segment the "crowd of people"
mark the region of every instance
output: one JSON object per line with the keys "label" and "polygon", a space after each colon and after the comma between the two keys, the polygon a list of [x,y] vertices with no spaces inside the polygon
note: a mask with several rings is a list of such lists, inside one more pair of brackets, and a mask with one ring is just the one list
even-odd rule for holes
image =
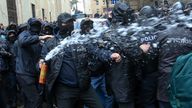
{"label": "crowd of people", "polygon": [[[192,48],[192,28],[186,24],[185,20],[177,16],[190,16],[190,12],[192,8],[192,3],[185,5],[181,2],[176,2],[171,8],[167,5],[163,8],[157,8],[150,6],[144,6],[137,15],[132,8],[127,3],[117,2],[112,12],[112,18],[108,18],[110,24],[109,28],[102,33],[100,37],[93,39],[93,37],[83,44],[81,43],[70,44],[63,48],[58,54],[47,60],[45,59],[47,54],[53,49],[59,45],[61,41],[71,36],[74,29],[74,23],[75,19],[68,13],[63,13],[58,16],[56,23],[43,22],[35,18],[30,18],[27,23],[19,25],[12,23],[6,28],[0,23],[0,108],[16,108],[20,105],[26,108],[99,108],[172,108],[169,97],[169,89],[171,70],[178,56],[191,52]],[[80,34],[85,36],[92,35],[91,30],[94,30],[94,22],[89,18],[85,18],[80,25]],[[39,83],[40,74],[43,64],[47,66],[46,80],[45,84]]]}

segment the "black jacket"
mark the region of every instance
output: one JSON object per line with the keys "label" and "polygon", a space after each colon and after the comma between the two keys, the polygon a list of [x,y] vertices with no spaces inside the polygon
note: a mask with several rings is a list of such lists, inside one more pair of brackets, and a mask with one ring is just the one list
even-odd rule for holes
{"label": "black jacket", "polygon": [[159,64],[158,68],[159,73],[158,82],[158,100],[164,101],[167,102],[169,101],[169,95],[168,91],[170,76],[173,64],[175,63],[177,57],[184,54],[191,52],[192,48],[192,31],[185,26],[184,25],[182,26],[176,26],[166,30],[163,32],[157,33],[158,37],[157,42],[159,42]]}
{"label": "black jacket", "polygon": [[[92,54],[99,56],[100,59],[105,60],[110,60],[110,56],[108,55],[112,54],[108,51],[105,52],[107,53],[103,53],[103,51],[98,48],[93,47],[95,46],[84,44],[73,44],[67,47],[72,51],[70,52],[73,57],[72,59],[73,59],[77,74],[79,88],[83,90],[88,88],[90,85],[90,71],[88,68],[89,56]],[[48,61],[47,62],[49,67],[49,71],[47,75],[47,81],[48,91],[52,91],[54,84],[59,74],[62,64],[63,58],[63,54],[61,53],[59,53]],[[50,51],[58,45],[62,39],[60,35],[59,34],[54,37],[54,38],[47,41],[44,45],[42,49],[42,58],[46,58],[45,57],[49,51]],[[63,50],[63,52],[64,54],[66,50]],[[68,49],[67,51],[69,51]]]}
{"label": "black jacket", "polygon": [[158,37],[157,36],[155,33],[158,31],[156,30],[152,28],[153,29],[145,29],[140,32],[138,32],[137,36],[138,36],[140,43],[138,44],[145,44],[147,43],[151,45],[151,47],[148,52],[148,53],[142,55],[142,57],[141,61],[138,61],[140,62],[136,64],[138,64],[137,67],[141,69],[142,73],[141,74],[142,76],[140,77],[145,77],[147,75],[151,74],[155,72],[157,73],[158,67],[158,49],[156,41]]}
{"label": "black jacket", "polygon": [[39,37],[38,35],[35,35],[29,31],[25,31],[23,32],[19,35],[18,42],[17,50],[16,71],[17,74],[25,75],[30,76],[37,76],[35,77],[39,76],[39,73],[36,67],[36,65],[38,62],[40,57],[41,51],[41,47]]}
{"label": "black jacket", "polygon": [[9,69],[10,68],[9,64],[11,56],[9,45],[7,39],[6,41],[6,36],[5,35],[1,35],[0,38],[0,73],[7,72]]}
{"label": "black jacket", "polygon": [[123,28],[127,28],[127,26],[117,25],[119,24],[115,25],[111,25],[113,26],[107,31],[103,34],[103,42],[100,46],[110,50],[113,52],[115,52],[121,54],[122,60],[120,63],[110,62],[109,65],[109,69],[106,76],[107,76],[107,88],[109,88],[111,89],[108,89],[108,93],[113,93],[114,96],[117,102],[130,102],[134,100],[134,95],[133,97],[134,91],[134,87],[133,83],[135,78],[134,77],[134,68],[133,66],[134,62],[139,60],[140,59],[140,55],[143,53],[139,48],[137,39],[132,39],[135,38],[130,36],[132,33],[128,31],[126,36],[122,35],[125,32],[118,32],[118,30]]}

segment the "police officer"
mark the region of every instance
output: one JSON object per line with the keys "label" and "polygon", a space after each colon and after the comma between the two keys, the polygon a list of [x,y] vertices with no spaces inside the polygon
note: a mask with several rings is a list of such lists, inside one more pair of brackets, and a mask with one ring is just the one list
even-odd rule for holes
{"label": "police officer", "polygon": [[136,37],[129,36],[134,33],[133,31],[133,33],[129,31],[120,31],[122,30],[126,30],[126,29],[130,24],[134,22],[134,16],[133,11],[128,4],[123,3],[119,2],[120,3],[116,3],[112,12],[112,25],[109,30],[106,31],[103,35],[103,43],[102,40],[99,46],[101,47],[105,47],[106,49],[110,49],[111,51],[115,53],[119,53],[121,55],[122,59],[120,63],[110,62],[109,65],[110,66],[107,75],[108,88],[109,86],[108,93],[113,93],[116,102],[118,103],[118,107],[121,108],[134,108],[135,104],[134,99],[135,98],[134,93],[134,83],[135,75],[133,65],[134,61],[140,59],[140,56],[144,51],[146,49],[150,46],[146,44],[144,45],[138,46]]}
{"label": "police officer", "polygon": [[42,24],[41,34],[44,35],[53,35],[54,34],[53,31],[53,25],[51,23],[45,22],[43,23],[45,24]]}
{"label": "police officer", "polygon": [[164,31],[157,33],[158,37],[157,42],[159,42],[159,55],[158,70],[159,74],[158,79],[157,98],[159,102],[159,107],[162,108],[171,108],[170,102],[169,99],[169,93],[168,89],[169,85],[171,71],[174,63],[175,62],[177,57],[181,55],[189,53],[191,51],[192,47],[191,42],[192,40],[191,31],[192,33],[191,29],[181,22],[174,26],[169,28]]}
{"label": "police officer", "polygon": [[53,37],[49,35],[41,36],[39,36],[39,34],[41,30],[41,22],[38,20],[34,18],[30,18],[28,21],[28,30],[21,33],[18,38],[17,54],[16,61],[16,73],[18,82],[22,89],[23,93],[25,97],[25,102],[24,107],[27,108],[40,108],[42,103],[41,104],[41,99],[39,87],[38,82],[39,72],[36,67],[37,62],[38,63],[40,56],[41,51],[40,40],[44,40],[48,38],[49,38]]}
{"label": "police officer", "polygon": [[[138,72],[140,72],[140,75],[137,81],[138,81],[138,88],[135,90],[138,91],[138,108],[156,108],[157,106],[156,94],[157,88],[158,62],[157,47],[154,48],[152,47],[151,48],[147,54],[143,54],[142,57],[141,62],[140,60],[137,66]],[[142,30],[135,35],[138,37],[139,37],[139,44],[148,43],[152,46],[157,43],[155,43],[156,38],[157,40],[157,35],[154,34],[158,31],[159,31],[159,28],[155,26],[158,22],[159,24],[159,20],[151,20],[154,18],[158,19],[157,18],[158,14],[156,9],[150,6],[144,6],[140,11],[140,17],[142,17],[139,25],[144,27],[143,30]],[[144,28],[146,27],[152,27],[150,28]]]}

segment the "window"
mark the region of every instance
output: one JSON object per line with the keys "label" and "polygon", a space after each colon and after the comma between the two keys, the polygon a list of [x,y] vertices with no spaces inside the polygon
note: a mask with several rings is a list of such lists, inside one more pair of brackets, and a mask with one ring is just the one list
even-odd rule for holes
{"label": "window", "polygon": [[45,9],[42,8],[42,18],[44,21],[45,17]]}
{"label": "window", "polygon": [[14,0],[7,0],[7,7],[8,15],[8,19],[9,23],[17,23],[17,14],[16,1]]}
{"label": "window", "polygon": [[96,0],[96,5],[99,5],[99,0]]}
{"label": "window", "polygon": [[36,17],[35,6],[34,4],[31,4],[32,10],[32,17],[36,18],[34,17]]}
{"label": "window", "polygon": [[97,13],[99,13],[99,9],[97,9]]}
{"label": "window", "polygon": [[155,1],[155,7],[159,8],[157,7],[159,7],[158,1]]}

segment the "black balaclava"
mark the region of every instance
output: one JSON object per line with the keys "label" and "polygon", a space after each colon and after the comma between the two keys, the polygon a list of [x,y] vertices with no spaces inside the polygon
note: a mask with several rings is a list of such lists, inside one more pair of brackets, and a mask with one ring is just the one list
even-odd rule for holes
{"label": "black balaclava", "polygon": [[42,27],[42,32],[41,30],[42,34],[47,35],[53,35],[53,26],[50,24],[44,24]]}
{"label": "black balaclava", "polygon": [[92,28],[93,30],[93,21],[89,19],[84,19],[83,21],[82,19],[80,26],[81,30],[81,34],[88,34],[89,33]]}
{"label": "black balaclava", "polygon": [[120,2],[116,3],[113,9],[112,14],[112,20],[113,24],[115,22],[121,22],[123,25],[126,24],[133,22],[135,18],[134,17],[133,12],[134,14],[134,10],[130,8],[130,6],[128,4]]}
{"label": "black balaclava", "polygon": [[14,43],[15,42],[17,38],[16,31],[14,30],[9,30],[7,34],[8,41],[11,43]]}
{"label": "black balaclava", "polygon": [[28,30],[33,34],[39,34],[41,30],[41,26],[42,24],[38,19],[34,18],[30,18],[28,21]]}
{"label": "black balaclava", "polygon": [[12,23],[6,28],[7,31],[14,30],[17,34],[18,30],[18,27],[16,23]]}
{"label": "black balaclava", "polygon": [[64,37],[69,36],[70,36],[72,31],[74,30],[74,20],[70,14],[68,13],[63,13],[59,15],[57,19],[57,22],[59,30],[59,35],[66,36]]}
{"label": "black balaclava", "polygon": [[22,23],[24,24],[20,24],[19,27],[18,35],[24,31],[28,29],[27,28],[28,24],[26,23]]}

